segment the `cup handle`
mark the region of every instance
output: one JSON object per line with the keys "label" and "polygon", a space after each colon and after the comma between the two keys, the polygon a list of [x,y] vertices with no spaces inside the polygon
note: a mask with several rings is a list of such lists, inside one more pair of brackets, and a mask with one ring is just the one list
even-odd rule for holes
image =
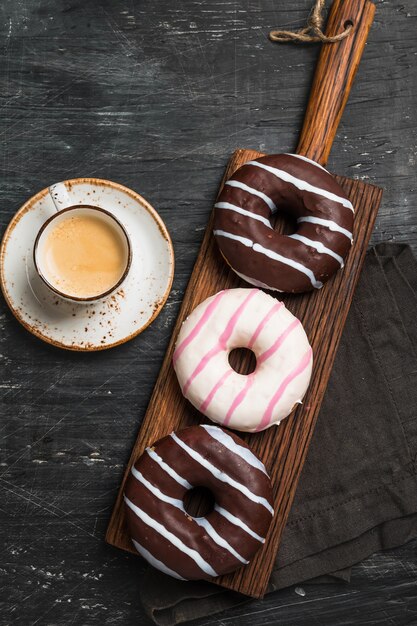
{"label": "cup handle", "polygon": [[48,188],[49,194],[54,204],[56,211],[58,212],[64,209],[73,205],[74,203],[73,199],[70,196],[64,182],[58,182]]}

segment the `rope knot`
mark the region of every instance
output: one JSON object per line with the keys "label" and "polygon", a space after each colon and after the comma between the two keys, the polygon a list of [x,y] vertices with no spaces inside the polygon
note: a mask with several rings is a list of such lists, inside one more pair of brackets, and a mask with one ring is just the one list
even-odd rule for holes
{"label": "rope knot", "polygon": [[349,35],[353,27],[351,23],[347,24],[344,31],[334,36],[326,36],[323,31],[325,0],[316,0],[315,4],[312,9],[308,18],[306,26],[298,31],[276,30],[270,31],[269,36],[271,41],[282,43],[285,42],[311,43],[315,42],[332,43],[342,40]]}

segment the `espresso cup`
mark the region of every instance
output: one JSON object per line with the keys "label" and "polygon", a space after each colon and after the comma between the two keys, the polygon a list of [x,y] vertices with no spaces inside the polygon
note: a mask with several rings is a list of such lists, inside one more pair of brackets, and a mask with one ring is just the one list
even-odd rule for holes
{"label": "espresso cup", "polygon": [[48,190],[57,211],[41,227],[35,239],[33,255],[36,272],[48,288],[57,295],[67,300],[87,303],[97,301],[110,295],[121,286],[128,274],[131,265],[132,251],[129,237],[123,225],[114,215],[101,207],[84,204],[74,204],[68,193],[64,183],[57,183]]}

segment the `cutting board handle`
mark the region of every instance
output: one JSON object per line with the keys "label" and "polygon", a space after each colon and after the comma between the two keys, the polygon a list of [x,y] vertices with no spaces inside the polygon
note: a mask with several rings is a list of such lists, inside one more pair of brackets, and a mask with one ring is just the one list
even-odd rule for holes
{"label": "cutting board handle", "polygon": [[312,159],[323,165],[326,165],[336,132],[362,55],[375,12],[375,5],[369,0],[335,0],[332,5],[327,22],[326,35],[333,36],[342,32],[349,22],[353,24],[353,28],[347,37],[336,43],[323,43],[320,54],[312,86],[309,100],[297,149],[297,153]]}

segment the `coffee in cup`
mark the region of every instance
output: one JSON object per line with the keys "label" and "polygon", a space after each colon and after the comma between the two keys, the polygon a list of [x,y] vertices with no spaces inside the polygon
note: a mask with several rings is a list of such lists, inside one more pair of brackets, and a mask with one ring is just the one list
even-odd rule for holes
{"label": "coffee in cup", "polygon": [[35,267],[39,275],[49,288],[62,297],[77,301],[90,301],[99,299],[111,293],[121,285],[129,270],[131,259],[131,248],[129,238],[124,227],[113,214],[99,207],[87,205],[75,205],[60,210],[47,220],[40,230],[35,241],[34,252]]}

